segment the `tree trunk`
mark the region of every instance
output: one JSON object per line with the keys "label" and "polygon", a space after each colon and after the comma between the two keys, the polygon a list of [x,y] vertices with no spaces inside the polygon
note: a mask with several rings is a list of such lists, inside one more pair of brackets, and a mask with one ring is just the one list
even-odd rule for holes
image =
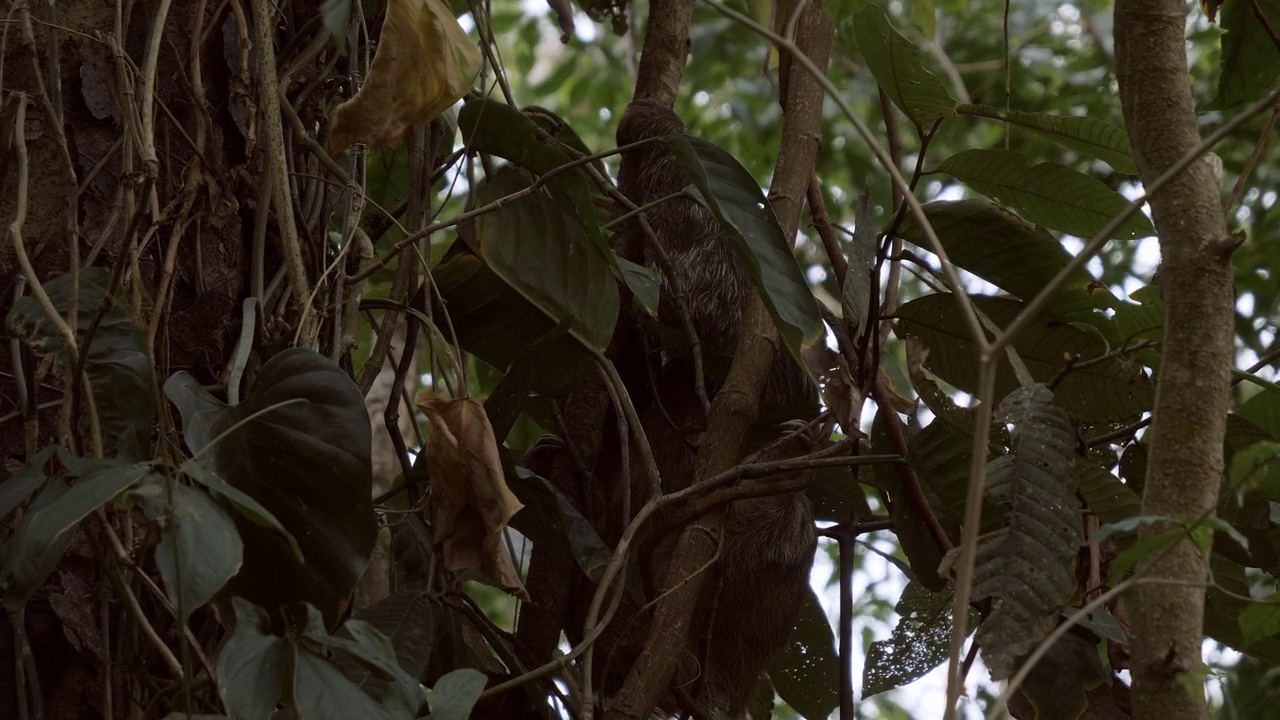
{"label": "tree trunk", "polygon": [[[1178,527],[1174,524],[1214,512],[1223,473],[1223,443],[1233,349],[1233,283],[1231,257],[1234,244],[1227,235],[1215,173],[1206,159],[1197,159],[1183,172],[1157,190],[1150,201],[1162,253],[1160,284],[1166,310],[1162,361],[1160,367],[1142,514],[1170,518],[1171,522],[1146,526],[1140,537],[1149,538]],[[1190,540],[1183,540],[1139,566],[1137,573],[1143,581],[1134,591],[1131,606],[1134,717],[1178,720],[1207,717],[1205,699],[1199,689],[1207,558]],[[1179,0],[1117,0],[1115,15],[1117,72],[1124,115],[1141,179],[1148,186],[1199,144],[1197,122],[1190,92],[1185,44],[1185,5]]]}

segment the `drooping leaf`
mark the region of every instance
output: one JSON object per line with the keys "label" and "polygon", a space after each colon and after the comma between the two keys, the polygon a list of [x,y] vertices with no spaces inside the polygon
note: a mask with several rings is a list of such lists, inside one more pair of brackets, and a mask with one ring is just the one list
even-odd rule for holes
{"label": "drooping leaf", "polygon": [[1089,691],[1111,681],[1111,675],[1100,659],[1097,646],[1077,635],[1068,634],[1056,642],[1030,672],[1021,689],[1036,712],[1035,717],[1039,720],[1077,720],[1090,708]]}
{"label": "drooping leaf", "polygon": [[363,694],[380,697],[382,707],[393,715],[413,717],[423,700],[417,680],[403,669],[397,659],[394,647],[390,639],[373,625],[358,619],[350,619],[345,622],[337,635],[330,635],[326,632],[314,608],[309,608],[309,612],[317,615],[309,622],[309,629],[305,635],[307,639],[341,653],[367,671],[371,671],[381,683],[376,688],[370,684],[356,686]]}
{"label": "drooping leaf", "polygon": [[447,569],[488,582],[524,600],[529,598],[502,537],[509,520],[523,507],[507,487],[493,431],[481,404],[472,398],[446,399],[424,389],[417,396],[415,405],[426,415],[431,427],[430,438],[424,450],[430,471],[433,506],[433,534]]}
{"label": "drooping leaf", "polygon": [[225,500],[245,519],[261,527],[275,531],[287,542],[296,560],[301,563],[305,561],[301,548],[292,533],[283,526],[275,515],[252,497],[224,480],[197,460],[187,459],[181,467],[183,473],[205,487],[217,497]]}
{"label": "drooping leaf", "polygon": [[154,475],[147,464],[133,464],[118,460],[103,459],[81,462],[68,474],[79,479],[70,487],[60,479],[48,484],[32,503],[22,521],[0,549],[0,595],[6,608],[17,608],[37,590],[62,557],[77,525],[91,513],[146,477]]}
{"label": "drooping leaf", "polygon": [[338,668],[328,660],[289,641],[294,650],[294,675],[292,691],[292,702],[302,720],[347,720],[354,718],[373,720],[406,720],[413,717],[413,713],[395,712],[388,710],[346,678]]}
{"label": "drooping leaf", "polygon": [[[531,118],[508,104],[485,98],[467,102],[460,111],[458,121],[464,142],[472,151],[501,157],[539,176],[547,175],[571,162],[571,157],[563,148],[550,140],[550,133]],[[608,244],[600,227],[599,214],[591,199],[592,186],[582,169],[574,168],[559,172],[547,181],[546,187],[558,202],[572,209],[581,227],[611,269],[619,271],[618,260]],[[555,134],[557,139],[587,155],[585,147],[566,125]]]}
{"label": "drooping leaf", "polygon": [[[1124,197],[1098,180],[1070,168],[1050,162],[1033,163],[1032,159],[1016,151],[1000,149],[973,149],[960,152],[946,159],[938,166],[938,170],[961,179],[965,184],[1013,208],[1028,220],[1046,227],[1086,239],[1092,238],[1131,204]],[[1151,236],[1155,231],[1147,217],[1138,211],[1113,232],[1112,238],[1128,240]]]}
{"label": "drooping leaf", "polygon": [[[355,611],[353,618],[374,627],[391,641],[397,663],[409,677],[420,678],[425,671],[434,643],[433,605],[420,591],[402,591],[391,595],[366,608]],[[366,667],[348,667],[344,665],[344,670],[349,678],[367,692],[376,696],[375,690],[383,684]]]}
{"label": "drooping leaf", "polygon": [[1235,414],[1241,418],[1250,422],[1255,426],[1263,430],[1274,439],[1280,440],[1280,392],[1275,392],[1266,387],[1243,403]]}
{"label": "drooping leaf", "polygon": [[[1085,365],[1087,360],[1101,358],[1111,351],[1095,334],[1042,315],[1017,334],[1012,343],[1036,382],[1049,382],[1063,370],[1069,357],[1078,357],[1074,368],[1062,378],[1056,389],[1054,400],[1082,422],[1131,422],[1140,413],[1150,409],[1154,398],[1152,381],[1138,369],[1115,358]],[[974,394],[978,389],[978,354],[952,296],[939,293],[915,299],[897,310],[901,334],[918,336],[930,349],[930,370],[959,389]],[[1022,309],[1024,304],[1006,298],[973,296],[974,305],[1000,327],[1007,327]],[[1019,385],[1005,358],[1001,358],[997,371],[995,395],[1008,394]]]}
{"label": "drooping leaf", "polygon": [[1085,115],[1062,116],[1045,113],[1036,113],[1011,110],[1007,114],[996,108],[983,105],[962,105],[957,108],[957,113],[991,118],[1032,131],[1054,142],[1108,163],[1118,172],[1129,175],[1138,175],[1132,157],[1128,136],[1123,129],[1098,118]]}
{"label": "drooping leaf", "polygon": [[0,518],[6,517],[15,509],[29,498],[36,489],[43,485],[47,478],[47,465],[58,449],[58,445],[48,445],[33,457],[30,462],[17,473],[0,483]]}
{"label": "drooping leaf", "polygon": [[169,479],[153,478],[140,485],[132,494],[141,501],[146,516],[159,526],[161,535],[155,551],[155,559],[170,601],[185,621],[191,613],[208,602],[240,568],[243,556],[243,546],[232,518],[205,493]]}
{"label": "drooping leaf", "polygon": [[486,684],[487,680],[484,674],[471,668],[461,668],[448,673],[438,679],[431,691],[429,701],[433,720],[468,720],[474,706]]}
{"label": "drooping leaf", "polygon": [[738,161],[722,149],[704,139],[682,134],[672,134],[663,138],[685,170],[725,232],[743,268],[754,283],[784,342],[799,362],[801,346],[816,342],[822,330],[821,313],[770,205],[753,177]]}
{"label": "drooping leaf", "polygon": [[[953,623],[954,593],[949,588],[939,592],[932,592],[916,581],[907,584],[895,608],[898,619],[888,639],[873,642],[868,651],[864,665],[862,694],[864,698],[910,683],[923,676],[947,659]],[[976,625],[977,613],[970,609],[969,629]]]}
{"label": "drooping leaf", "polygon": [[220,652],[217,661],[217,669],[219,692],[224,705],[232,716],[238,720],[266,720],[274,715],[277,703],[287,682],[289,648],[284,639],[270,633],[270,620],[264,610],[241,598],[232,598],[232,605],[235,615],[235,628]]}
{"label": "drooping leaf", "polygon": [[525,508],[512,518],[511,526],[535,543],[546,543],[573,557],[587,577],[597,578],[607,565],[613,553],[586,518],[557,490],[546,479],[536,475],[523,468],[514,468],[515,478],[509,484]]}
{"label": "drooping leaf", "polygon": [[[1220,25],[1226,32],[1222,39],[1222,62],[1218,80],[1218,94],[1210,105],[1214,109],[1231,109],[1260,98],[1274,87],[1280,76],[1280,55],[1268,30],[1254,13],[1254,2],[1231,2],[1222,4]],[[1257,0],[1257,6],[1272,28],[1280,28],[1280,3],[1276,0]]]}
{"label": "drooping leaf", "polygon": [[992,612],[978,628],[977,639],[984,651],[983,658],[995,679],[1010,677],[1019,658],[1034,648],[1055,625],[1059,612],[1077,588],[1071,563],[1081,543],[1075,476],[1071,472],[1074,462],[1074,430],[1066,413],[1050,404],[1052,395],[1043,385],[1017,389],[1001,402],[998,418],[1013,425],[1013,451],[988,463],[988,491],[992,497],[1009,508],[1004,529],[986,536],[978,545],[974,569],[974,596],[996,600]]}
{"label": "drooping leaf", "polygon": [[947,118],[955,113],[956,102],[933,74],[924,67],[919,48],[899,33],[892,25],[883,8],[870,3],[867,8],[856,15],[851,23],[859,50],[876,81],[897,107],[905,113],[917,127],[928,128],[937,120]]}
{"label": "drooping leaf", "polygon": [[[555,322],[569,321],[571,334],[589,348],[602,351],[608,346],[619,311],[619,298],[617,285],[604,257],[591,246],[580,222],[564,207],[545,194],[534,192],[510,198],[497,211],[478,216],[475,225],[483,256],[491,269]],[[482,205],[528,190],[529,182],[512,168],[502,168],[477,191],[477,202]]]}
{"label": "drooping leaf", "polygon": [[[70,273],[45,282],[44,287],[59,315],[66,316],[74,289],[77,297],[76,338],[79,352],[85,353],[84,366],[94,398],[106,450],[137,457],[146,451],[151,433],[154,385],[151,365],[141,333],[128,314],[126,305],[112,299],[97,328],[87,351],[83,346],[88,330],[102,307],[110,285],[110,271],[104,268],[88,268],[81,271],[78,290],[72,287]],[[64,367],[66,359],[64,340],[42,306],[34,297],[24,296],[15,300],[7,318],[8,327],[40,356],[53,355]]]}
{"label": "drooping leaf", "polygon": [[847,262],[848,271],[841,292],[841,303],[845,318],[857,327],[865,327],[869,315],[872,287],[871,278],[875,268],[878,234],[873,223],[871,196],[865,193],[858,200],[855,222],[855,229],[849,246]]}
{"label": "drooping leaf", "polygon": [[[987,201],[972,199],[955,201],[935,201],[924,205],[925,214],[952,262],[1024,301],[1029,301],[1038,295],[1071,260],[1071,256],[1049,232],[1028,224],[1017,216]],[[1049,313],[1065,319],[1090,321],[1094,308],[1111,307],[1118,303],[1118,299],[1084,270],[1079,270],[1063,283],[1048,306]],[[922,249],[933,251],[924,233],[912,214],[907,214],[897,234]]]}
{"label": "drooping leaf", "polygon": [[[895,535],[910,565],[914,578],[930,591],[941,591],[947,583],[938,570],[942,557],[942,550],[935,539],[925,516],[912,497],[901,469],[897,465],[876,463],[873,467],[873,474],[878,488],[888,493],[892,501],[888,508]],[[878,454],[895,454],[895,446],[889,436],[889,430],[878,413],[872,425],[871,439],[873,450]],[[926,490],[925,495],[935,516],[941,503]]]}
{"label": "drooping leaf", "polygon": [[364,143],[377,148],[399,145],[409,128],[425,124],[461,98],[470,87],[481,66],[480,50],[461,28],[449,4],[443,0],[390,0],[368,78],[354,97],[338,106],[334,112],[330,142],[333,152],[340,153],[355,144]]}
{"label": "drooping leaf", "polygon": [[788,644],[770,666],[769,675],[779,696],[803,716],[812,720],[827,718],[839,703],[837,670],[839,666],[832,629],[818,600],[810,587],[804,596],[799,616]]}
{"label": "drooping leaf", "polygon": [[228,406],[214,398],[187,374],[178,373],[165,384],[166,394],[182,413],[185,441],[202,464],[269,511],[296,540],[306,562],[299,562],[288,540],[277,531],[246,520],[236,522],[245,547],[243,568],[225,590],[273,610],[282,606],[297,614],[304,602],[317,606],[331,624],[335,622],[340,608],[363,571],[374,543],[377,528],[372,506],[371,430],[363,399],[353,381],[330,360],[311,350],[297,348],[275,355],[262,368],[248,396],[237,406]]}

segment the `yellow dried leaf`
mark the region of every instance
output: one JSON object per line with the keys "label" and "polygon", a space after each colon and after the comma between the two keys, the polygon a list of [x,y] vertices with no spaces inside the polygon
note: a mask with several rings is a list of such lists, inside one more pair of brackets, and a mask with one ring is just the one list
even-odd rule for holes
{"label": "yellow dried leaf", "polygon": [[354,97],[340,105],[334,113],[330,142],[333,152],[340,153],[358,142],[375,147],[399,146],[409,128],[427,123],[462,97],[471,85],[481,66],[481,52],[459,25],[448,4],[442,0],[389,0],[380,40],[367,80]]}
{"label": "yellow dried leaf", "polygon": [[503,531],[511,517],[523,507],[506,485],[494,431],[481,404],[472,398],[444,399],[428,389],[418,392],[415,403],[430,422],[431,436],[424,450],[430,474],[434,537],[447,568],[451,571],[485,580],[522,599],[529,600],[503,539]]}

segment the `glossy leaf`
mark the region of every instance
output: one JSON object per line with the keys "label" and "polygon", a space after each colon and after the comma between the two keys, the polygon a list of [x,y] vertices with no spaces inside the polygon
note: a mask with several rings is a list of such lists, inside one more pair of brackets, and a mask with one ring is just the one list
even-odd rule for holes
{"label": "glossy leaf", "polygon": [[1000,120],[1012,126],[1032,131],[1052,141],[1107,163],[1118,172],[1129,175],[1138,175],[1132,156],[1128,137],[1123,129],[1101,119],[1084,115],[1073,115],[1067,116],[1011,110],[1007,114],[996,108],[983,105],[961,105],[956,111],[961,114],[972,115]]}
{"label": "glossy leaf", "polygon": [[241,404],[229,407],[211,396],[188,375],[179,372],[166,383],[166,394],[182,413],[185,441],[198,458],[227,483],[256,500],[296,538],[306,563],[300,563],[288,541],[275,531],[245,520],[237,523],[245,547],[243,568],[226,590],[272,610],[284,606],[297,614],[303,602],[317,605],[331,624],[365,567],[377,532],[371,499],[371,430],[363,400],[354,383],[333,363],[312,350],[294,349],[277,354],[263,366],[250,393]]}
{"label": "glossy leaf", "polygon": [[820,310],[792,253],[789,239],[785,235],[768,201],[754,179],[736,159],[712,143],[690,135],[674,134],[663,138],[685,169],[725,232],[742,267],[755,284],[784,342],[798,361],[800,346],[813,344],[821,334],[822,324]]}
{"label": "glossy leaf", "polygon": [[226,708],[235,720],[266,720],[274,715],[277,703],[287,681],[289,649],[284,639],[271,634],[269,618],[264,610],[241,598],[232,598],[235,617],[235,628],[218,655],[217,666],[219,693]]}
{"label": "glossy leaf", "polygon": [[483,257],[494,272],[555,322],[569,321],[571,334],[589,348],[602,351],[608,346],[618,314],[619,300],[617,285],[604,257],[591,247],[581,225],[566,209],[544,193],[536,192],[510,197],[528,189],[529,182],[512,168],[502,168],[481,186],[476,196],[480,206],[508,197],[497,211],[478,216],[475,225]]}
{"label": "glossy leaf", "polygon": [[[955,176],[969,186],[1011,207],[1031,222],[1086,239],[1091,238],[1105,228],[1110,221],[1130,205],[1128,200],[1096,179],[1072,169],[1049,162],[1034,163],[1032,159],[1016,151],[1000,149],[974,149],[960,152],[944,160],[936,170]],[[1144,214],[1136,212],[1112,234],[1113,238],[1128,240],[1154,235],[1154,228]]]}

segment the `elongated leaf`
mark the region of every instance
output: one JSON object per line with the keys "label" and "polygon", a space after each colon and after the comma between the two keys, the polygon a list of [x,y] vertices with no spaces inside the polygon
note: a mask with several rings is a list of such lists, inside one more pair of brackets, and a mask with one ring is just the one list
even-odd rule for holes
{"label": "elongated leaf", "polygon": [[[1154,394],[1151,380],[1138,369],[1117,360],[1108,360],[1073,369],[1058,384],[1054,401],[1084,422],[1125,422],[1150,409]],[[901,334],[918,336],[930,349],[929,364],[932,372],[961,390],[976,394],[978,382],[977,352],[952,296],[943,294],[926,296],[906,304],[897,311]],[[1107,346],[1095,335],[1042,315],[1016,336],[1013,345],[1036,382],[1050,382],[1066,365],[1066,357],[1078,356],[1077,366],[1109,353]],[[974,296],[974,304],[998,326],[1006,328],[1023,307],[1022,303],[1004,298]],[[1018,383],[1003,357],[996,378],[996,395],[1007,394],[1017,387]]]}
{"label": "elongated leaf", "polygon": [[241,598],[232,598],[232,604],[236,620],[234,630],[219,654],[217,661],[219,692],[225,706],[235,720],[265,720],[273,715],[287,680],[289,650],[285,640],[270,633],[270,621],[265,611]]}
{"label": "elongated leaf", "polygon": [[[1222,39],[1222,62],[1218,82],[1218,93],[1211,105],[1215,109],[1231,109],[1260,98],[1274,86],[1280,77],[1280,55],[1268,30],[1254,13],[1252,2],[1231,2],[1222,4],[1220,25],[1226,32]],[[1258,0],[1257,5],[1272,28],[1280,28],[1280,0]]]}
{"label": "elongated leaf", "polygon": [[1264,431],[1272,438],[1280,439],[1280,393],[1265,388],[1241,405],[1236,415]]}
{"label": "elongated leaf", "polygon": [[[609,343],[618,314],[619,297],[616,283],[603,257],[591,248],[578,222],[548,196],[534,192],[510,199],[498,211],[477,217],[476,228],[482,254],[492,270],[555,322],[569,321],[571,334],[588,347],[602,352]],[[528,181],[512,168],[502,168],[478,190],[477,202],[483,205],[528,189]]]}
{"label": "elongated leaf", "polygon": [[232,486],[253,498],[296,538],[306,562],[300,563],[288,541],[274,530],[243,520],[236,522],[245,547],[243,568],[224,590],[230,595],[238,595],[274,611],[281,606],[298,615],[302,602],[317,605],[331,624],[365,567],[375,539],[376,525],[372,507],[371,430],[362,397],[352,380],[328,359],[308,349],[290,349],[275,356],[263,366],[248,397],[239,405],[229,407],[212,397],[187,374],[178,373],[166,383],[166,393],[182,414],[186,442],[203,463]]}
{"label": "elongated leaf", "polygon": [[1074,473],[1080,492],[1087,502],[1090,510],[1097,515],[1101,523],[1116,523],[1137,516],[1140,510],[1140,499],[1134,491],[1114,475],[1093,463],[1082,459],[1077,459],[1074,468]]}
{"label": "elongated leaf", "polygon": [[[958,177],[967,185],[1013,208],[1029,221],[1063,232],[1087,239],[1093,237],[1130,205],[1129,201],[1096,179],[1061,165],[1048,162],[1034,164],[1030,158],[1015,151],[999,149],[979,150],[965,150],[944,160],[937,170]],[[1154,235],[1154,229],[1147,217],[1138,211],[1115,231],[1112,237],[1119,239],[1134,239]]]}
{"label": "elongated leaf", "polygon": [[487,681],[483,673],[469,668],[462,668],[448,673],[437,680],[431,691],[429,700],[433,720],[467,720]]}
{"label": "elongated leaf", "polygon": [[855,231],[851,239],[848,252],[848,271],[841,292],[841,304],[846,319],[859,327],[864,327],[869,315],[872,287],[871,278],[874,271],[877,248],[877,232],[873,223],[871,199],[869,194],[862,194],[857,205]]}
{"label": "elongated leaf", "polygon": [[[923,676],[947,659],[953,623],[954,593],[950,588],[940,592],[931,592],[916,581],[907,584],[895,608],[898,619],[889,639],[872,642],[864,662],[862,695],[864,699],[878,693],[908,684]],[[972,630],[976,623],[977,612],[970,610],[970,619],[968,627]]]}
{"label": "elongated leaf", "polygon": [[[458,123],[464,142],[471,150],[504,158],[538,175],[545,175],[569,163],[571,159],[564,149],[550,141],[548,133],[520,111],[504,103],[488,99],[478,99],[467,102],[459,112]],[[580,226],[610,268],[618,270],[616,256],[608,245],[600,228],[598,213],[591,201],[591,183],[580,168],[560,172],[547,183],[554,198],[572,208]],[[566,139],[568,144],[581,146],[581,141],[574,136]]]}
{"label": "elongated leaf", "polygon": [[799,362],[799,347],[816,342],[822,330],[821,313],[770,204],[749,172],[732,156],[708,141],[688,135],[674,134],[663,138],[684,168],[724,230],[742,266],[755,284],[784,342]]}
{"label": "elongated leaf", "polygon": [[587,577],[596,578],[602,572],[613,554],[591,525],[551,483],[523,468],[514,468],[507,473],[508,484],[525,508],[512,518],[511,526],[536,543],[545,543],[573,557]]}
{"label": "elongated leaf", "polygon": [[882,8],[873,4],[857,14],[852,23],[858,48],[876,81],[898,108],[904,112],[917,127],[929,127],[934,121],[954,115],[956,103],[935,76],[924,67],[919,49],[895,29]]}
{"label": "elongated leaf", "polygon": [[[925,214],[952,262],[1024,301],[1029,301],[1040,293],[1071,260],[1071,256],[1049,232],[1031,225],[1015,215],[989,202],[975,199],[936,201],[924,205]],[[1120,301],[1083,269],[1065,281],[1050,303],[1048,312],[1064,319],[1091,321],[1094,308],[1115,306]],[[898,234],[922,249],[933,251],[921,227],[911,214],[907,214]]]}
{"label": "elongated leaf", "polygon": [[797,622],[789,643],[771,665],[769,675],[779,696],[802,715],[811,720],[827,718],[839,703],[838,692],[838,660],[834,647],[834,638],[830,624],[817,598],[810,587],[805,595]]}
{"label": "elongated leaf", "polygon": [[[84,364],[101,424],[103,439],[108,448],[135,458],[145,452],[150,439],[153,407],[153,375],[141,333],[127,313],[125,304],[114,304],[114,299],[93,335]],[[39,355],[53,355],[65,366],[64,340],[35,297],[25,296],[15,300],[7,319],[8,327]],[[110,271],[102,267],[82,270],[77,295],[77,342],[82,353],[85,335],[103,305],[110,282]],[[45,283],[44,287],[59,314],[65,316],[70,306],[72,294],[71,275],[64,274]]]}
{"label": "elongated leaf", "polygon": [[1011,111],[1007,114],[996,108],[983,105],[962,105],[957,108],[957,113],[991,118],[1032,131],[1054,142],[1106,162],[1118,172],[1129,175],[1137,175],[1137,170],[1132,158],[1129,140],[1124,130],[1103,120],[1087,116],[1065,116],[1017,111]]}
{"label": "elongated leaf", "polygon": [[46,479],[47,465],[53,457],[59,446],[49,444],[32,458],[30,463],[17,473],[0,483],[0,518],[4,518],[30,497],[35,490],[43,484]]}
{"label": "elongated leaf", "polygon": [[132,464],[117,460],[97,460],[82,462],[71,474],[80,478],[70,487],[60,481],[49,484],[34,501],[23,520],[0,550],[0,591],[5,607],[12,609],[21,605],[40,585],[57,564],[71,539],[74,529],[88,515],[152,473],[146,464]]}
{"label": "elongated leaf", "polygon": [[231,517],[205,493],[171,480],[155,478],[140,485],[132,494],[140,499],[147,517],[159,525],[162,537],[155,550],[156,564],[164,581],[169,601],[180,611],[182,620],[209,601],[240,568],[243,556],[243,545]]}
{"label": "elongated leaf", "polygon": [[988,467],[988,490],[992,497],[1009,507],[1005,529],[984,537],[975,555],[974,596],[994,598],[994,609],[978,629],[977,638],[984,650],[983,659],[996,679],[1008,677],[1015,669],[1017,660],[1036,646],[1055,625],[1059,613],[1076,589],[1072,561],[1081,543],[1079,513],[1075,495],[1076,485],[1073,470],[1075,432],[1066,413],[1050,404],[1052,395],[1043,385],[1017,389],[1001,402],[999,420],[1013,424],[1013,452],[992,461]]}

